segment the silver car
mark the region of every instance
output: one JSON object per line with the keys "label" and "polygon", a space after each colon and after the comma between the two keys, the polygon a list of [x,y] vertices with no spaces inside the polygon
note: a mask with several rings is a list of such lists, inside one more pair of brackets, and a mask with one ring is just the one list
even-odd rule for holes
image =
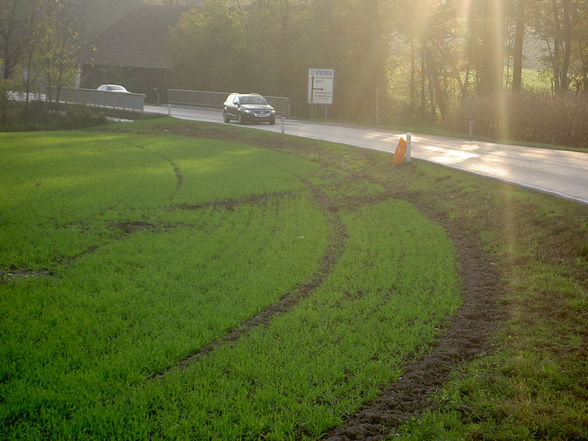
{"label": "silver car", "polygon": [[118,85],[108,84],[101,84],[97,89],[97,90],[110,92],[121,93],[130,93],[127,89],[122,86]]}

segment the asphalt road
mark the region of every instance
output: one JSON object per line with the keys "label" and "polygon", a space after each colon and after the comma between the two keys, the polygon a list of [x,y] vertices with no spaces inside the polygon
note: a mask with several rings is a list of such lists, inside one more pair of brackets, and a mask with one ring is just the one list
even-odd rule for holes
{"label": "asphalt road", "polygon": [[[412,134],[412,157],[523,186],[535,190],[548,193],[588,205],[588,153],[507,145],[428,135]],[[288,120],[285,124],[285,134],[340,143],[365,148],[389,152],[393,152],[400,138],[405,133],[340,124]],[[182,119],[222,123],[222,112],[217,109],[179,107],[173,106],[171,116]],[[244,125],[248,128],[278,132],[282,129],[278,121],[275,126],[263,125]],[[145,106],[145,112],[168,114],[168,107]]]}

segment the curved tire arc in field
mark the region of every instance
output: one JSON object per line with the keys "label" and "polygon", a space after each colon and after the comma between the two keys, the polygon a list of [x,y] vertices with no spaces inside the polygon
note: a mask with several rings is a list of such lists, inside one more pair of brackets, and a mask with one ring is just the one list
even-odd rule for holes
{"label": "curved tire arc in field", "polygon": [[[176,189],[162,200],[161,207],[146,205],[108,223],[121,231],[124,241],[108,244],[59,268],[60,279],[73,276],[76,270],[89,276],[85,286],[100,283],[100,263],[107,259],[111,272],[137,268],[133,277],[147,280],[152,269],[198,287],[202,283],[186,274],[191,267],[165,248],[170,240],[189,260],[190,240],[197,246],[208,246],[206,240],[224,240],[214,229],[230,234],[230,238],[210,251],[208,262],[204,256],[198,267],[223,270],[214,263],[220,252],[236,255],[245,250],[269,257],[265,248],[275,251],[264,238],[261,247],[248,248],[260,233],[257,224],[271,228],[273,238],[295,245],[312,239],[316,244],[300,248],[296,260],[285,255],[273,265],[296,264],[298,279],[286,276],[280,286],[292,288],[280,291],[270,279],[265,279],[267,293],[233,324],[215,325],[217,330],[190,344],[189,333],[181,337],[174,333],[198,318],[198,314],[173,306],[173,298],[159,310],[178,324],[158,320],[159,328],[149,331],[150,338],[165,337],[142,351],[153,351],[153,363],[129,348],[130,361],[140,367],[124,383],[95,383],[79,403],[49,389],[36,391],[56,395],[57,399],[48,412],[49,401],[25,404],[5,420],[6,438],[19,439],[52,428],[52,438],[61,439],[73,434],[90,438],[161,439],[189,436],[217,439],[255,439],[262,437],[312,439],[347,419],[347,423],[331,434],[338,440],[342,433],[354,434],[352,413],[392,382],[392,389],[426,379],[410,373],[422,370],[428,359],[420,357],[459,304],[453,248],[444,232],[407,203],[396,200],[393,190],[342,180],[313,173],[319,170],[307,161],[274,152],[265,153],[239,144],[189,147],[188,143],[168,146],[160,137],[151,145],[143,144],[149,137],[133,140],[121,139],[121,143],[146,152],[166,163],[167,171],[151,163],[137,176],[158,178],[173,167]],[[437,380],[417,400],[412,392],[396,395],[394,408],[405,416],[426,404],[426,397],[445,377],[451,366],[468,356],[450,354],[456,347],[477,337],[461,338],[459,316],[474,318],[481,304],[466,299],[452,328],[442,336],[437,348],[443,348],[442,367],[434,372]],[[132,319],[132,308],[120,305],[135,326],[152,319],[155,296],[129,298],[147,305],[138,305],[141,316]],[[245,271],[242,277],[253,283],[258,273],[269,276],[272,271],[252,264],[248,256],[240,256],[235,271]],[[368,416],[375,425],[364,434],[389,432],[397,421],[380,408],[378,417]],[[484,260],[461,260],[466,295],[470,277]],[[115,365],[97,373],[116,377],[124,366]],[[140,287],[168,297],[164,284]],[[9,373],[1,387],[7,392],[13,374]],[[244,180],[235,179],[235,171],[244,170]],[[126,319],[115,323],[124,334]],[[62,387],[78,384],[70,381],[64,375]],[[471,355],[484,346],[469,345]],[[307,233],[287,239],[306,226]],[[103,335],[117,344],[119,335]],[[113,324],[105,322],[95,329],[106,329]],[[281,221],[269,222],[266,216],[277,216]],[[365,409],[376,409],[377,401]],[[111,384],[112,390],[98,390]]]}

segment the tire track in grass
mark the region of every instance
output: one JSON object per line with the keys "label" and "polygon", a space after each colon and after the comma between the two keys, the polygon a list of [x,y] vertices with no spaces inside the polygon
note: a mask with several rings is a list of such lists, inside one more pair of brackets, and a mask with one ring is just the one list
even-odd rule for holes
{"label": "tire track in grass", "polygon": [[78,261],[83,258],[96,253],[100,248],[111,245],[121,240],[125,240],[138,231],[153,230],[159,230],[166,231],[181,225],[175,225],[165,224],[159,225],[143,221],[128,221],[110,225],[108,229],[121,229],[124,233],[98,246],[93,246],[74,256],[61,259],[52,265],[37,270],[33,270],[18,268],[0,269],[0,282],[6,283],[11,280],[16,279],[28,279],[42,277],[51,277],[56,276],[57,268],[62,265],[70,265]]}
{"label": "tire track in grass", "polygon": [[121,143],[151,154],[155,155],[169,164],[173,167],[174,173],[176,177],[176,187],[174,192],[170,198],[170,201],[174,199],[177,193],[181,188],[183,184],[184,178],[183,174],[181,170],[177,164],[170,158],[158,152],[149,150],[145,147],[138,145],[132,143],[128,141],[121,141]]}
{"label": "tire track in grass", "polygon": [[[117,241],[126,239],[133,233],[140,230],[153,229],[157,226],[147,222],[131,222],[122,222],[110,227],[121,228],[125,233],[120,237],[115,238],[115,240],[96,246],[90,247],[78,255],[65,259],[49,267],[38,270],[33,270],[12,268],[8,269],[0,269],[0,283],[6,283],[11,280],[16,279],[28,279],[42,277],[48,277],[56,275],[54,272],[58,265],[68,265],[74,263],[84,257],[93,254],[100,248],[111,244]],[[140,150],[154,155],[167,162],[173,167],[176,178],[176,187],[173,193],[170,197],[170,201],[174,199],[177,193],[183,185],[184,178],[181,170],[175,162],[161,153],[151,151],[146,148],[127,141],[120,141],[120,143]],[[168,225],[163,229],[169,229]]]}
{"label": "tire track in grass", "polygon": [[34,270],[16,269],[0,270],[0,283],[8,283],[8,281],[15,279],[27,279],[45,277],[53,276],[54,274],[52,270],[48,268],[43,268],[45,269]]}
{"label": "tire track in grass", "polygon": [[[178,223],[168,224],[161,224],[144,221],[123,221],[125,222],[113,223],[107,228],[122,230],[122,234],[109,241],[98,246],[90,247],[79,254],[62,260],[51,266],[34,270],[13,267],[7,268],[0,268],[0,283],[8,283],[8,281],[15,279],[29,279],[43,277],[50,277],[55,276],[57,267],[61,265],[70,265],[85,257],[97,252],[100,248],[128,238],[134,233],[142,231],[168,231],[180,227],[192,227],[191,225]],[[254,195],[248,198],[240,199],[230,199],[214,201],[191,205],[187,204],[181,204],[176,208],[187,210],[199,210],[209,208],[219,208],[232,210],[241,205],[257,203],[265,203],[271,200],[285,198],[299,193],[297,190]]]}
{"label": "tire track in grass", "polygon": [[257,194],[241,199],[229,199],[192,204],[182,204],[178,205],[178,208],[186,210],[199,210],[209,208],[218,208],[232,210],[238,206],[257,203],[265,203],[273,199],[278,199],[291,196],[300,192],[297,190],[290,191],[287,191]]}
{"label": "tire track in grass", "polygon": [[[462,293],[463,303],[454,316],[449,318],[447,326],[425,356],[406,364],[403,375],[395,382],[383,388],[379,396],[367,403],[341,425],[334,428],[320,439],[324,441],[350,441],[354,440],[373,441],[400,434],[398,428],[409,419],[420,415],[423,410],[432,406],[431,398],[448,380],[455,368],[493,349],[492,343],[488,341],[490,335],[497,331],[504,318],[504,309],[496,302],[503,294],[499,273],[490,257],[481,251],[481,245],[474,240],[458,232],[458,228],[446,221],[438,218],[418,203],[418,199],[409,201],[426,216],[445,228],[457,248],[461,275],[463,280]],[[399,199],[407,199],[406,195],[392,195]]]}
{"label": "tire track in grass", "polygon": [[[223,344],[234,342],[253,329],[262,326],[267,326],[274,317],[290,310],[294,307],[304,298],[308,296],[322,284],[332,272],[333,268],[342,255],[345,248],[345,242],[347,235],[346,229],[337,211],[327,196],[322,193],[318,187],[300,177],[295,177],[306,186],[312,197],[317,203],[329,226],[329,236],[327,248],[322,258],[319,268],[305,281],[299,284],[273,304],[216,340],[200,348],[175,364],[162,371],[154,373],[147,381],[159,380],[163,379],[168,375],[193,363]],[[258,202],[258,197],[252,197],[250,202]]]}

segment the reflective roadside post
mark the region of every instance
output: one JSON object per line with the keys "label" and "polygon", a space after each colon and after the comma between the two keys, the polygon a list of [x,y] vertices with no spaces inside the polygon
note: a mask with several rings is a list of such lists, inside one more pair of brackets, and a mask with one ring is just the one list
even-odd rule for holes
{"label": "reflective roadside post", "polygon": [[406,162],[411,162],[411,133],[407,133],[407,141],[406,158]]}
{"label": "reflective roadside post", "polygon": [[168,116],[171,116],[172,114],[171,108],[171,104],[169,102],[168,105]]}
{"label": "reflective roadside post", "polygon": [[281,134],[285,134],[285,116],[283,113],[281,116]]}

